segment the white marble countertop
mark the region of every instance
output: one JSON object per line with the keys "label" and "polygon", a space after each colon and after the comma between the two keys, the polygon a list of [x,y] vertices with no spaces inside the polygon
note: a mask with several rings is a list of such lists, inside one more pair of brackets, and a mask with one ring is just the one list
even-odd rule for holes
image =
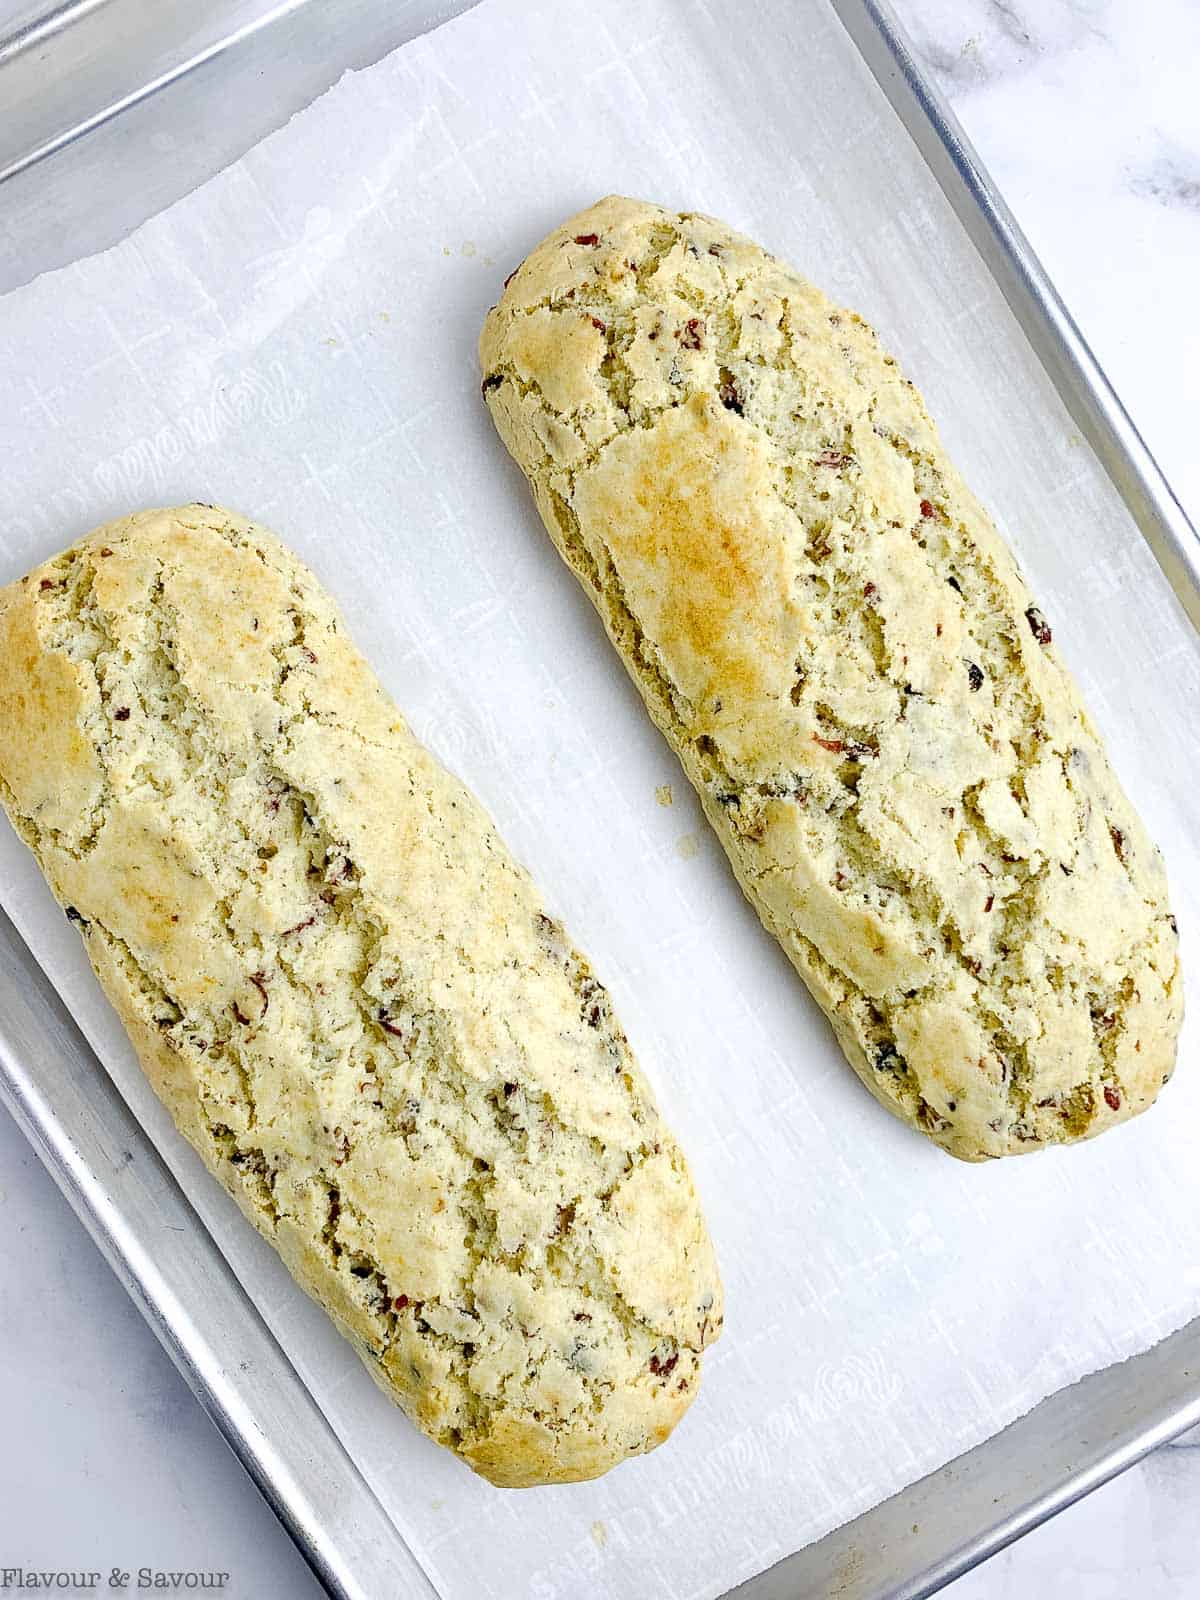
{"label": "white marble countertop", "polygon": [[[1200,282],[1200,106],[1194,83],[1200,52],[1200,8],[1192,0],[894,0],[926,63],[942,86],[1194,521],[1200,518],[1200,457],[1192,442],[1200,342],[1194,287]],[[292,1547],[194,1401],[15,1127],[0,1113],[0,1209],[8,1245],[0,1259],[0,1400],[10,1447],[0,1454],[0,1565],[137,1569],[146,1566],[230,1572],[227,1596],[303,1600],[320,1592]],[[1200,1592],[1200,1433],[1199,1429],[1146,1461],[950,1588],[956,1600],[1022,1600],[1056,1593],[1096,1600],[1183,1600]]]}

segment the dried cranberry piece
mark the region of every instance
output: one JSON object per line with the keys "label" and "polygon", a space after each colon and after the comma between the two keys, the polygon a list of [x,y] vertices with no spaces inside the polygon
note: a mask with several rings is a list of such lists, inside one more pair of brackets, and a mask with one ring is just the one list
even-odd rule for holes
{"label": "dried cranberry piece", "polygon": [[1040,646],[1047,647],[1052,641],[1052,631],[1044,616],[1037,606],[1029,606],[1024,613],[1034,637]]}
{"label": "dried cranberry piece", "polygon": [[725,374],[721,379],[718,388],[718,394],[723,406],[739,415],[743,414],[743,400],[732,376]]}
{"label": "dried cranberry piece", "polygon": [[[268,1010],[270,1002],[265,980],[265,973],[261,971],[254,974],[249,975],[248,980],[259,992],[263,1001],[263,1009],[257,1021],[261,1022]],[[249,1026],[255,1020],[244,1014],[236,998],[231,1004],[231,1009],[237,1021],[245,1026]]]}
{"label": "dried cranberry piece", "polygon": [[574,244],[586,247],[596,247],[599,243],[599,236],[594,233],[579,235],[574,237]]}
{"label": "dried cranberry piece", "polygon": [[858,761],[875,757],[877,752],[868,744],[857,741],[831,740],[813,733],[812,740],[822,748],[834,754],[844,754],[849,760]]}
{"label": "dried cranberry piece", "polygon": [[1104,1098],[1106,1103],[1113,1112],[1120,1110],[1121,1102],[1120,1092],[1111,1086],[1105,1086],[1104,1091]]}
{"label": "dried cranberry piece", "polygon": [[693,317],[689,319],[680,335],[681,348],[697,351],[703,347],[703,335],[705,326],[702,319]]}

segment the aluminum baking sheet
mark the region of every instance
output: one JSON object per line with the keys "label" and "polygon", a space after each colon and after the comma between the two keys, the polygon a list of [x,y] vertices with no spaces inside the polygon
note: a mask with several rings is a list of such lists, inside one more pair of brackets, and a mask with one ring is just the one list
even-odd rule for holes
{"label": "aluminum baking sheet", "polygon": [[[93,433],[84,446],[108,471],[5,511],[10,555],[46,551],[143,488],[168,499],[199,459],[281,529],[331,580],[416,725],[475,785],[614,982],[623,1010],[704,1176],[732,1295],[742,1301],[693,1419],[669,1449],[594,1488],[552,1496],[534,1528],[512,1504],[462,1477],[403,1430],[372,1446],[349,1420],[361,1378],[338,1343],[196,1170],[158,1114],[60,928],[37,928],[40,883],[15,859],[9,904],[390,1514],[443,1594],[467,1592],[464,1519],[483,1526],[494,1593],[643,1592],[648,1558],[664,1592],[706,1594],[767,1562],[1015,1414],[1066,1378],[1151,1341],[1196,1309],[1196,1286],[1185,1270],[1175,1299],[1117,1335],[1111,1318],[1135,1262],[1091,1231],[1074,1279],[1064,1237],[1016,1271],[1003,1254],[1014,1230],[1030,1244],[1069,1182],[1056,1160],[1004,1167],[1002,1217],[982,1203],[967,1232],[999,1251],[1001,1352],[965,1348],[957,1321],[942,1352],[949,1413],[899,1378],[918,1330],[889,1299],[892,1269],[915,1277],[922,1303],[952,1318],[963,1286],[988,1297],[957,1222],[931,1206],[973,1207],[980,1183],[886,1122],[848,1080],[817,1020],[731,891],[714,849],[675,851],[693,816],[653,810],[653,786],[672,775],[565,576],[554,568],[479,414],[439,389],[402,441],[426,470],[345,471],[346,416],[363,417],[331,355],[311,409],[288,409],[303,387],[243,384],[233,416],[254,426],[168,461],[173,443],[100,455]],[[600,21],[580,7],[528,8],[518,40],[512,12],[493,3],[446,35],[340,89],[332,108],[349,128],[369,90],[391,90],[389,145],[350,151],[396,215],[406,243],[363,237],[332,182],[317,235],[294,240],[317,266],[331,344],[364,363],[359,303],[345,273],[350,243],[417,286],[412,257],[453,214],[473,221],[449,239],[437,298],[408,309],[462,367],[502,249],[506,268],[551,220],[604,187],[635,188],[730,215],[877,317],[926,389],[970,475],[1007,521],[1038,588],[1104,620],[1107,657],[1056,619],[1127,772],[1144,774],[1137,795],[1176,861],[1187,844],[1186,748],[1170,781],[1156,780],[1146,758],[1196,674],[1194,644],[1121,506],[1053,394],[991,282],[825,6],[757,8],[772,51],[716,49],[721,26],[698,7],[608,7]],[[357,520],[380,530],[370,593],[350,603],[349,569],[357,558],[339,531],[336,573],[329,566],[329,510],[311,481],[262,491],[264,442],[295,466],[266,424],[290,427],[311,445]],[[1070,1187],[1078,1213],[1089,1182],[1110,1194],[1171,1154],[1170,1130],[1159,1116],[1070,1156]],[[1057,1286],[1071,1299],[1100,1286],[1095,1325],[1021,1363],[1007,1336],[1050,1327]],[[492,584],[467,612],[475,671],[461,693],[446,685],[446,626],[466,570]],[[405,504],[423,506],[420,573],[396,608],[383,604],[395,552],[398,476]],[[548,158],[522,167],[513,130],[528,115],[561,120]],[[446,445],[456,433],[498,473],[470,519],[462,462]],[[449,1474],[457,1510],[439,1520],[412,1487]],[[529,735],[537,694],[561,681],[565,692],[537,743]],[[500,120],[508,143],[493,169],[470,145]],[[613,904],[603,891],[616,872],[640,887],[634,905]],[[603,179],[581,137],[598,124],[606,133]],[[292,172],[268,145],[254,184]],[[805,87],[779,147],[779,97]],[[369,370],[413,401],[386,354]],[[698,999],[737,990],[718,1024]],[[419,142],[430,128],[445,138],[440,168]],[[701,115],[720,114],[721,143],[709,149]],[[309,358],[285,340],[284,380]],[[532,796],[562,794],[570,804],[549,816]],[[414,366],[427,359],[428,341],[399,347]],[[496,1571],[537,1547],[540,1566]],[[470,79],[471,55],[490,63],[486,85]],[[631,99],[656,139],[636,139]],[[1116,590],[1132,577],[1141,603],[1122,603]],[[488,552],[459,542],[486,527]],[[394,300],[395,277],[370,283]],[[213,244],[213,215],[195,246]]]}

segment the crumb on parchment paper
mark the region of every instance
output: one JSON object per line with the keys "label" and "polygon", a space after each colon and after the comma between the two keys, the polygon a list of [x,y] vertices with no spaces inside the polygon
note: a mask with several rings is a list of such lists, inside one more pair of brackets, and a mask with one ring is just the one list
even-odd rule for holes
{"label": "crumb on parchment paper", "polygon": [[669,807],[673,805],[673,791],[671,783],[666,783],[656,787],[655,794],[658,805],[662,807]]}

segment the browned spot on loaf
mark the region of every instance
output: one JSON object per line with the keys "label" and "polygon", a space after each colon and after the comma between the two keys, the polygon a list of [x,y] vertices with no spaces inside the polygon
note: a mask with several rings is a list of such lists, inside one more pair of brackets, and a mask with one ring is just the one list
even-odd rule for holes
{"label": "browned spot on loaf", "polygon": [[786,562],[787,547],[768,519],[774,502],[766,492],[770,470],[762,441],[726,409],[700,396],[663,414],[651,429],[636,429],[613,442],[577,490],[573,502],[580,517],[599,527],[628,593],[639,595],[639,621],[656,641],[673,680],[696,706],[721,702],[720,720],[733,721],[760,696],[791,683],[798,627]]}

